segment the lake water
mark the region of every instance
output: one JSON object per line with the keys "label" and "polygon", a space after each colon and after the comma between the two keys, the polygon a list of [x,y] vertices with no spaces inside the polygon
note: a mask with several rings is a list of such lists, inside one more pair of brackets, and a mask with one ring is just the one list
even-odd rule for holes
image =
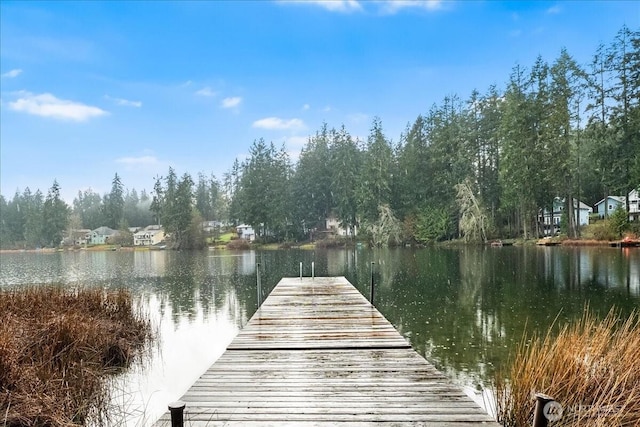
{"label": "lake water", "polygon": [[310,276],[313,261],[316,276],[344,276],[368,297],[372,261],[374,263],[375,305],[411,343],[414,348],[473,396],[490,383],[496,368],[501,366],[522,337],[524,331],[544,331],[555,322],[559,324],[581,316],[586,305],[595,312],[605,314],[615,305],[624,315],[640,307],[640,249],[540,247],[508,247],[496,248],[467,247],[463,248],[310,250],[173,252],[166,251],[106,252],[16,253],[0,255],[0,287],[17,287],[38,283],[129,288],[142,308],[148,313],[159,333],[159,339],[142,363],[131,368],[114,382],[114,425],[148,426],[165,411],[167,403],[178,399],[188,388],[220,355],[257,308],[256,267],[260,265],[264,297],[283,276],[298,276],[301,261],[305,276]]}

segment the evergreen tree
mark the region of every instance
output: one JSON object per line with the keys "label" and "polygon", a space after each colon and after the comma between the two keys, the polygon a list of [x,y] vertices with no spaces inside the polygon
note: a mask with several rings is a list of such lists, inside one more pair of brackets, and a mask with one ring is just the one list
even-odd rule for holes
{"label": "evergreen tree", "polygon": [[44,236],[44,199],[40,190],[38,190],[32,195],[28,187],[23,194],[26,203],[25,216],[25,222],[24,237],[27,247],[34,248],[42,247],[45,243]]}
{"label": "evergreen tree", "polygon": [[331,183],[332,172],[331,170],[329,145],[330,141],[330,134],[325,123],[316,135],[311,137],[301,152],[293,179],[293,190],[295,203],[299,211],[298,220],[305,224],[306,228],[318,228],[323,229],[325,221],[329,215],[333,206]]}
{"label": "evergreen tree", "polygon": [[393,151],[390,143],[383,133],[381,122],[379,118],[375,118],[367,141],[367,145],[362,166],[358,191],[358,210],[360,218],[365,222],[369,224],[373,223],[378,219],[379,207],[385,205],[390,205],[391,199],[391,172],[393,168]]}
{"label": "evergreen tree", "polygon": [[18,190],[15,191],[12,201],[8,202],[6,207],[2,213],[2,218],[5,224],[6,230],[6,246],[23,246],[24,226],[25,221],[23,209],[24,209],[22,196]]}
{"label": "evergreen tree", "polygon": [[564,48],[559,57],[554,63],[550,70],[551,78],[551,99],[549,125],[551,136],[549,149],[550,153],[547,165],[550,174],[553,178],[552,186],[554,195],[562,196],[566,202],[564,211],[567,215],[567,231],[570,238],[577,238],[578,230],[573,201],[576,187],[576,177],[579,171],[578,164],[578,152],[572,124],[579,119],[580,110],[575,108],[579,101],[581,95],[579,85],[582,71]]}
{"label": "evergreen tree", "polygon": [[611,165],[616,177],[616,190],[626,196],[626,209],[628,213],[630,207],[628,193],[637,186],[639,182],[634,182],[633,169],[634,161],[640,153],[640,124],[638,118],[638,111],[640,100],[640,31],[631,31],[625,24],[616,35],[609,49],[607,58],[612,72],[613,82],[611,97],[615,102],[612,107],[611,120],[615,134],[615,146],[616,150],[611,153],[614,157]]}
{"label": "evergreen tree", "polygon": [[350,231],[351,235],[355,234],[355,228],[358,224],[357,219],[357,182],[359,181],[362,162],[362,154],[357,144],[352,138],[343,125],[339,131],[332,131],[330,151],[331,177],[331,193],[333,197],[336,214],[341,226]]}
{"label": "evergreen tree", "polygon": [[526,94],[528,87],[523,68],[516,66],[512,73],[504,98],[503,114],[500,129],[500,137],[503,142],[500,169],[500,182],[503,189],[503,207],[509,215],[512,235],[518,235],[521,229],[526,239],[530,234],[529,221],[536,213],[535,199],[531,187],[536,181],[534,174],[538,173],[534,160],[537,154],[533,148],[535,144],[535,139],[532,134],[531,106]]}
{"label": "evergreen tree", "polygon": [[60,245],[68,222],[69,209],[65,202],[61,199],[60,192],[60,187],[56,179],[49,190],[43,206],[44,226],[44,240],[45,244],[51,247],[56,247]]}
{"label": "evergreen tree", "polygon": [[164,190],[162,184],[162,177],[156,177],[154,185],[152,200],[149,208],[153,215],[154,223],[159,225],[161,224],[162,212],[164,204]]}
{"label": "evergreen tree", "polygon": [[401,139],[400,146],[398,150],[397,169],[395,176],[395,188],[396,202],[393,207],[401,219],[411,214],[415,214],[419,209],[425,206],[430,196],[428,191],[432,177],[431,165],[429,157],[429,130],[425,119],[420,114],[411,127],[406,130]]}
{"label": "evergreen tree", "polygon": [[[166,195],[172,194],[174,195],[168,203],[171,207],[170,219],[165,222],[165,230],[170,234],[174,249],[191,249],[195,246],[191,240],[192,236],[190,233],[192,223],[193,213],[195,207],[193,201],[193,182],[191,176],[187,172],[175,183],[175,191],[170,192],[168,189]],[[173,171],[170,170],[168,177],[173,176]]]}
{"label": "evergreen tree", "polygon": [[124,215],[124,187],[117,172],[112,181],[112,189],[108,196],[104,202],[105,208],[105,218],[107,226],[113,229],[117,229],[118,226]]}
{"label": "evergreen tree", "polygon": [[204,220],[211,220],[214,218],[213,211],[213,204],[211,200],[210,183],[204,173],[200,172],[198,175],[198,180],[195,197],[196,201],[196,208]]}

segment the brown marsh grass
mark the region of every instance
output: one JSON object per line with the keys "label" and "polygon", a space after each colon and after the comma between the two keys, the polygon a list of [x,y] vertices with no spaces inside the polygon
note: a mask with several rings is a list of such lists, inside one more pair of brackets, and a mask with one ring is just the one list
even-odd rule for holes
{"label": "brown marsh grass", "polygon": [[0,290],[0,426],[69,426],[84,425],[90,418],[94,423],[105,424],[108,401],[108,375],[128,366],[152,336],[150,323],[134,306],[131,294],[125,290],[81,289],[65,289],[61,287],[43,286],[24,289]]}
{"label": "brown marsh grass", "polygon": [[640,426],[640,316],[634,312],[625,321],[613,309],[603,320],[599,320],[587,310],[580,320],[562,327],[558,334],[549,332],[546,336],[523,339],[507,371],[498,374],[496,380],[496,399],[498,419],[504,426],[532,426],[534,404],[533,394],[540,392],[554,397],[564,408],[564,414],[561,420],[549,424],[553,426],[582,426],[586,427],[623,426]]}

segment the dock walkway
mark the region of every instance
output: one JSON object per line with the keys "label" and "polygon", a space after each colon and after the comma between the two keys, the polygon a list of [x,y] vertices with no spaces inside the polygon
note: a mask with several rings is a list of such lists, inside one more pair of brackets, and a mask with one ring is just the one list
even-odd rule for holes
{"label": "dock walkway", "polygon": [[[407,425],[453,427],[474,426],[499,426],[482,409],[417,353],[384,317],[343,277],[325,278],[283,278],[262,305],[221,356],[180,399],[187,404],[184,415],[186,426],[387,426]],[[168,412],[155,425],[160,426],[171,425]]]}

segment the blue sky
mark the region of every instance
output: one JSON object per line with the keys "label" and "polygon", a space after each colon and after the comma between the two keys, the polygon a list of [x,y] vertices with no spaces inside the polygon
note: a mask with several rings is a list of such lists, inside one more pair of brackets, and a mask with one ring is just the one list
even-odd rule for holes
{"label": "blue sky", "polygon": [[178,174],[204,172],[221,178],[236,158],[244,159],[253,140],[262,137],[280,147],[284,142],[294,161],[304,142],[326,122],[331,128],[345,125],[352,135],[365,139],[375,115],[380,118],[386,135],[395,142],[408,123],[450,94],[466,99],[474,88],[484,93],[492,83],[502,89],[514,65],[530,66],[539,54],[551,63],[563,47],[580,63],[588,63],[600,42],[608,44],[624,23],[632,29],[640,26],[640,1],[501,2],[493,1],[344,1],[90,2],[15,2],[3,0],[0,6],[0,191],[6,198],[27,187],[45,192],[56,178],[67,201],[71,202],[79,190],[90,188],[101,193],[108,192],[115,172],[121,175],[125,187],[152,190],[154,176],[165,174],[172,165]]}

